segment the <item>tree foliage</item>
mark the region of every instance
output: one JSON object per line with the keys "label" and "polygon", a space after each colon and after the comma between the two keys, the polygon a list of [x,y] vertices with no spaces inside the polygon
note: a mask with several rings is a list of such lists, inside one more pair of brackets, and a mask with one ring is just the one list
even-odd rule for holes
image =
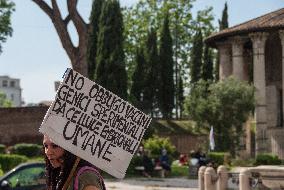
{"label": "tree foliage", "polygon": [[143,110],[144,110],[143,101],[143,92],[145,85],[145,81],[146,71],[145,73],[146,63],[144,50],[143,48],[139,48],[137,49],[136,58],[136,66],[134,72],[132,76],[132,84],[130,92],[130,100],[134,105],[135,106]]}
{"label": "tree foliage", "polygon": [[98,39],[97,41],[99,30],[99,20],[101,13],[102,8],[104,0],[94,0],[92,6],[91,14],[89,19],[90,21],[90,29],[88,37],[89,37],[88,44],[87,52],[88,72],[88,77],[92,80],[93,80],[95,76],[96,63],[97,43]]}
{"label": "tree foliage", "polygon": [[201,78],[206,81],[211,80],[212,82],[214,78],[213,74],[214,76],[213,69],[213,53],[211,49],[206,45],[205,45],[203,57],[202,73],[202,77]]}
{"label": "tree foliage", "polygon": [[109,0],[105,1],[100,18],[99,24],[100,30],[98,38],[97,63],[97,67],[95,75],[95,80],[101,85],[119,96],[124,99],[127,99],[127,75],[124,61],[123,40],[123,18],[122,16],[119,2],[116,0]]}
{"label": "tree foliage", "polygon": [[227,2],[225,2],[224,8],[222,12],[222,16],[221,20],[218,20],[219,24],[219,29],[220,31],[229,27],[228,18],[228,9]]}
{"label": "tree foliage", "polygon": [[255,102],[254,91],[254,87],[243,81],[239,81],[231,77],[217,83],[212,83],[199,80],[191,90],[190,94],[187,98],[185,108],[192,119],[198,122],[199,125],[204,126],[214,126],[215,133],[216,151],[230,151],[234,156],[236,148],[238,148],[240,137],[242,133],[242,125],[247,119],[250,114],[254,109]]}
{"label": "tree foliage", "polygon": [[193,40],[193,45],[190,56],[191,60],[190,61],[190,80],[191,84],[193,84],[197,82],[197,81],[201,79],[202,64],[203,56],[203,38],[202,31],[200,30],[196,32],[196,33]]}
{"label": "tree foliage", "polygon": [[7,37],[12,36],[12,32],[11,19],[12,12],[16,9],[14,9],[15,4],[9,0],[0,0],[0,54],[2,51],[2,43],[6,42],[7,38]]}
{"label": "tree foliage", "polygon": [[[196,18],[193,18],[192,13],[192,9],[194,0],[176,0],[172,1],[150,0],[139,0],[137,4],[124,10],[125,30],[124,35],[126,39],[125,41],[126,63],[130,76],[134,69],[135,65],[134,63],[136,47],[140,47],[145,45],[144,42],[146,41],[149,28],[161,29],[162,27],[163,21],[167,14],[169,14],[169,28],[173,41],[172,45],[173,49],[174,73],[175,96],[176,118],[179,118],[178,111],[182,111],[180,99],[183,95],[179,95],[181,85],[178,81],[183,81],[185,86],[187,85],[189,73],[189,58],[188,54],[192,48],[192,36],[199,28],[205,36],[215,30],[212,23],[214,19],[211,7],[198,11]],[[157,41],[161,40],[161,30],[157,30]]]}
{"label": "tree foliage", "polygon": [[174,70],[173,52],[172,39],[169,28],[169,22],[168,15],[166,15],[163,26],[161,34],[159,59],[161,66],[160,70],[161,76],[161,78],[159,86],[159,106],[161,111],[164,118],[171,118],[172,114],[172,111],[174,107],[174,99],[175,95],[174,82]]}
{"label": "tree foliage", "polygon": [[152,156],[155,158],[159,158],[159,157],[161,154],[162,149],[166,149],[168,154],[168,155],[172,156],[176,149],[169,139],[169,138],[154,136],[148,139],[144,142],[144,148],[150,151]]}
{"label": "tree foliage", "polygon": [[0,107],[11,107],[12,106],[12,102],[11,101],[7,99],[6,95],[4,93],[0,92]]}
{"label": "tree foliage", "polygon": [[155,112],[158,107],[158,101],[160,78],[160,69],[157,45],[157,35],[155,29],[151,29],[148,34],[148,36],[146,44],[146,51],[145,55],[146,59],[146,72],[143,97],[143,104],[145,109],[143,110],[147,113],[151,113],[153,117]]}

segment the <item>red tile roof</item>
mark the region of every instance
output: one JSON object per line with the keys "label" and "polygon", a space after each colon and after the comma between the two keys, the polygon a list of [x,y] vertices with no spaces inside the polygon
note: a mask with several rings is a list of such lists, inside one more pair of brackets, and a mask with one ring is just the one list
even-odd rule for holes
{"label": "red tile roof", "polygon": [[204,41],[210,45],[214,45],[216,41],[220,41],[227,37],[229,37],[237,35],[244,35],[253,32],[272,31],[270,30],[284,29],[284,8],[282,8],[278,10],[264,15],[248,21],[243,23],[223,30],[219,32],[213,34],[204,40]]}

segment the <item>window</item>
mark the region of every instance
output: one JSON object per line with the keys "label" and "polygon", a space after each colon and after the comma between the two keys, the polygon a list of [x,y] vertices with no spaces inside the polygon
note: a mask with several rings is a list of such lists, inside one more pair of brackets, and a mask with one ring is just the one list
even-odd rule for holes
{"label": "window", "polygon": [[10,81],[10,87],[15,87],[15,81]]}
{"label": "window", "polygon": [[10,95],[12,102],[14,99],[14,94],[12,94]]}
{"label": "window", "polygon": [[3,80],[2,82],[2,86],[5,87],[9,86],[8,85],[8,81],[7,80]]}

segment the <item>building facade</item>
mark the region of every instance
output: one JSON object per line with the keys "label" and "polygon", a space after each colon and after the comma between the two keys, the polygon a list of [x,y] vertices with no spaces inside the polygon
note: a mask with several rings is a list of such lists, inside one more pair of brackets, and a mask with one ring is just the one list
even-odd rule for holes
{"label": "building facade", "polygon": [[[284,159],[284,111],[284,91],[283,93],[284,85],[284,8],[270,13],[238,25],[223,30],[208,37],[205,41],[208,45],[217,49],[219,54],[219,77],[221,81],[231,75],[240,80],[250,81],[256,87],[256,97],[255,120],[256,124],[255,145],[255,154],[266,153],[272,153]],[[251,151],[248,146],[247,150]]]}
{"label": "building facade", "polygon": [[0,91],[6,94],[6,98],[10,100],[12,103],[13,107],[21,107],[22,105],[22,98],[21,94],[22,90],[20,86],[20,79],[11,78],[8,76],[0,76]]}

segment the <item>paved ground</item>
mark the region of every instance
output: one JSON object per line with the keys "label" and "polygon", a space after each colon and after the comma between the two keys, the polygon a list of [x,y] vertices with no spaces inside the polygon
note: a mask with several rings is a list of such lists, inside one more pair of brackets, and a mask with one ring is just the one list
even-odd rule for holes
{"label": "paved ground", "polygon": [[107,189],[112,190],[197,190],[198,188],[198,180],[196,179],[176,178],[149,178],[151,179],[145,178],[133,178],[131,179],[116,180],[114,179],[106,179],[106,185]]}

